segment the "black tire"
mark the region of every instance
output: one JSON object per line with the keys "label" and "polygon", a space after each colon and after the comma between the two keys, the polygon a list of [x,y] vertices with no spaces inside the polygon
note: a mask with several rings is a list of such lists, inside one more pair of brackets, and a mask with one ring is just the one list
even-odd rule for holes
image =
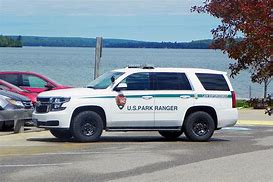
{"label": "black tire", "polygon": [[175,139],[182,135],[183,131],[182,130],[180,131],[159,131],[159,134],[167,139]]}
{"label": "black tire", "polygon": [[0,121],[0,131],[2,131],[4,123],[4,121]]}
{"label": "black tire", "polygon": [[215,128],[215,124],[213,118],[207,113],[202,111],[198,111],[191,114],[187,117],[184,123],[184,130],[186,137],[192,141],[196,141],[200,142],[207,141],[210,139],[214,132]]}
{"label": "black tire", "polygon": [[2,130],[6,131],[10,131],[13,130],[14,126],[14,121],[12,120],[8,120],[10,121],[4,121],[3,123]]}
{"label": "black tire", "polygon": [[73,118],[71,125],[71,131],[76,140],[82,142],[91,142],[98,141],[102,133],[103,129],[103,121],[100,116],[100,115],[93,111],[84,111],[82,112],[81,112]]}
{"label": "black tire", "polygon": [[72,134],[71,134],[70,130],[66,129],[50,129],[51,134],[57,138],[60,139],[68,139],[72,138]]}

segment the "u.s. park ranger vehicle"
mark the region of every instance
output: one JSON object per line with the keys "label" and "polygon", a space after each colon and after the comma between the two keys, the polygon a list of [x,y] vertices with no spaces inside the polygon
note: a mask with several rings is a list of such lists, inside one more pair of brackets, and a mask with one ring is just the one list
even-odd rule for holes
{"label": "u.s. park ranger vehicle", "polygon": [[106,73],[90,83],[86,88],[75,88],[62,90],[50,91],[39,94],[37,101],[36,109],[33,115],[34,121],[38,127],[47,128],[55,137],[64,139],[73,137],[77,140],[82,142],[95,141],[99,140],[103,130],[110,131],[158,131],[161,136],[168,138],[177,138],[184,132],[187,138],[192,141],[206,141],[210,139],[216,129],[235,125],[238,115],[236,105],[235,93],[225,72],[205,69],[181,68],[156,68],[144,66],[145,67],[130,67],[114,70]]}

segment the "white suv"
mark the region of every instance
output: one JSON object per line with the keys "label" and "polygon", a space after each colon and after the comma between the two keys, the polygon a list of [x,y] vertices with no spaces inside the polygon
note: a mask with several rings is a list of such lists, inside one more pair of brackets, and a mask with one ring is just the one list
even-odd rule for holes
{"label": "white suv", "polygon": [[55,137],[64,139],[73,137],[77,140],[82,142],[95,141],[99,140],[103,130],[110,131],[159,131],[160,135],[167,138],[177,138],[184,132],[188,139],[195,141],[206,141],[210,139],[213,134],[214,130],[229,126],[235,125],[238,117],[238,113],[236,107],[236,98],[230,82],[225,72],[205,69],[181,68],[164,68],[142,67],[127,67],[127,68],[115,70],[106,73],[90,83],[86,88],[76,88],[61,90],[50,91],[39,94],[35,111],[33,115],[33,121],[39,127],[48,128]]}

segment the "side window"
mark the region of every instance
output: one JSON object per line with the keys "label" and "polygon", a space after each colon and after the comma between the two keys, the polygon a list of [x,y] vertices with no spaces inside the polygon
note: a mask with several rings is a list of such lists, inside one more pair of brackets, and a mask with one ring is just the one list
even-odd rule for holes
{"label": "side window", "polygon": [[127,89],[125,90],[151,90],[150,74],[148,73],[135,73],[131,75],[130,75],[123,80],[122,83],[126,83],[127,85]]}
{"label": "side window", "polygon": [[223,75],[221,74],[214,74],[200,73],[196,73],[196,75],[202,84],[203,86],[206,90],[223,91],[228,91],[230,90],[226,81]]}
{"label": "side window", "polygon": [[22,75],[22,79],[23,83],[22,86],[28,87],[39,88],[44,88],[47,83],[46,81],[38,77],[31,75]]}
{"label": "side window", "polygon": [[163,72],[161,73],[155,73],[154,84],[155,82],[155,90],[192,90],[192,89],[188,80],[185,74],[183,73],[167,73]]}
{"label": "side window", "polygon": [[5,75],[0,75],[0,79],[5,80],[5,81],[17,86],[19,86],[19,81],[18,74],[7,74]]}

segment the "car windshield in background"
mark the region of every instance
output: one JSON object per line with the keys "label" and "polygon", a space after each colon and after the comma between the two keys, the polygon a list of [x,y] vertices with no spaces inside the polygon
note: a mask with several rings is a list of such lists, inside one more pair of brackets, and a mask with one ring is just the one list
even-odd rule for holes
{"label": "car windshield in background", "polygon": [[99,77],[90,83],[88,84],[87,88],[101,89],[105,89],[112,83],[111,78],[117,79],[118,78],[123,74],[125,73],[123,72],[108,72],[104,74]]}

